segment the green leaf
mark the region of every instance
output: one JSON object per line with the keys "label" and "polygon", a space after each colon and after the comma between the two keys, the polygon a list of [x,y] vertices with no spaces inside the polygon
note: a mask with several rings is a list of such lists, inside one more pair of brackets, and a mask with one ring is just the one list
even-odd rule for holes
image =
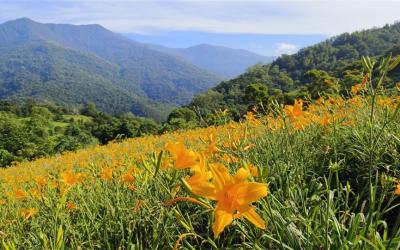
{"label": "green leaf", "polygon": [[389,65],[388,70],[389,71],[393,70],[395,68],[399,65],[400,61],[400,56],[399,56]]}

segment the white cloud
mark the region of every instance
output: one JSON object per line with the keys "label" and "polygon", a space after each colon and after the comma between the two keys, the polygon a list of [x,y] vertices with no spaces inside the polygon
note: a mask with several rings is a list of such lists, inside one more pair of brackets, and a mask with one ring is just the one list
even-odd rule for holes
{"label": "white cloud", "polygon": [[127,0],[60,0],[56,1],[44,0],[0,0],[0,22],[24,16],[43,22],[68,23],[81,24],[98,23],[117,32],[144,32],[162,30],[188,30],[227,33],[280,34],[325,34],[332,35],[392,23],[399,18],[398,11],[400,7],[400,1],[367,1],[357,0],[347,1],[341,0],[333,1],[323,0],[306,1],[294,0],[290,1],[262,0],[255,1],[237,0],[202,1],[198,0],[187,1],[181,0],[147,1]]}
{"label": "white cloud", "polygon": [[299,49],[299,47],[297,45],[288,43],[278,43],[277,45],[277,49],[275,51],[275,55],[278,56],[282,55],[283,54],[292,54],[296,53]]}

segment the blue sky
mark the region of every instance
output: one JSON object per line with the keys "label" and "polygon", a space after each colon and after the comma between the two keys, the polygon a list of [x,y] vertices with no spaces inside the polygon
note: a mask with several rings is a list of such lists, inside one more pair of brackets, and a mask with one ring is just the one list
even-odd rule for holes
{"label": "blue sky", "polygon": [[293,0],[289,1],[267,0],[250,1],[226,0],[213,1],[199,0],[186,1],[182,0],[146,1],[123,0],[0,0],[0,22],[23,17],[27,17],[44,23],[100,24],[113,31],[126,34],[140,34],[139,38],[174,47],[190,46],[199,43],[214,43],[239,48],[243,48],[267,55],[277,55],[281,53],[292,53],[300,48],[337,34],[368,28],[382,26],[400,19],[398,12],[400,8],[400,1],[384,1],[338,0],[334,1],[320,0],[309,1]]}

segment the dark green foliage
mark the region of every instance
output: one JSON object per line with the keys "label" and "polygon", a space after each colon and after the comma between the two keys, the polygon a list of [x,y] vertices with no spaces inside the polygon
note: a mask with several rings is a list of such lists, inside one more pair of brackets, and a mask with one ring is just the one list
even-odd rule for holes
{"label": "dark green foliage", "polygon": [[53,129],[46,117],[33,113],[31,117],[20,118],[13,114],[2,112],[0,114],[0,132],[1,136],[0,145],[0,149],[2,157],[0,161],[0,167],[9,164],[14,161],[20,161],[26,159],[30,160],[39,157],[45,156],[52,152],[55,141],[53,137]]}
{"label": "dark green foliage", "polygon": [[112,140],[123,138],[137,137],[148,134],[157,134],[161,132],[161,125],[149,119],[135,117],[134,115],[128,113],[120,116],[114,116],[108,115],[99,111],[94,104],[89,104],[82,108],[79,115],[79,110],[68,110],[52,104],[40,104],[30,100],[24,103],[20,104],[4,101],[0,102],[0,150],[0,168],[9,165],[14,161],[18,161],[31,160],[36,158],[55,154],[67,151],[74,151],[82,148],[100,143],[105,144]]}
{"label": "dark green foliage", "polygon": [[331,96],[336,95],[340,92],[339,91],[340,86],[337,79],[331,76],[326,72],[322,70],[311,70],[307,72],[306,71],[305,77],[311,82],[307,85],[307,89],[312,99],[317,99],[321,97]]}
{"label": "dark green foliage", "polygon": [[192,110],[187,107],[181,107],[172,111],[168,117],[167,121],[164,125],[163,131],[167,131],[181,129],[185,129],[197,127],[199,126],[198,117],[196,113]]}
{"label": "dark green foliage", "polygon": [[192,110],[186,107],[180,107],[182,108],[178,108],[172,111],[168,117],[168,119],[167,121],[169,122],[174,119],[182,119],[187,122],[195,121],[197,118],[196,113]]}
{"label": "dark green foliage", "polygon": [[269,94],[268,93],[268,89],[266,85],[260,84],[255,83],[253,84],[248,85],[245,91],[245,98],[250,104],[264,103],[268,102],[268,98]]}
{"label": "dark green foliage", "polygon": [[64,133],[58,137],[58,142],[54,149],[56,152],[73,151],[77,150],[83,147],[88,145],[92,145],[98,142],[98,138],[94,138],[92,134],[87,130],[84,123],[77,121],[73,120],[65,129]]}

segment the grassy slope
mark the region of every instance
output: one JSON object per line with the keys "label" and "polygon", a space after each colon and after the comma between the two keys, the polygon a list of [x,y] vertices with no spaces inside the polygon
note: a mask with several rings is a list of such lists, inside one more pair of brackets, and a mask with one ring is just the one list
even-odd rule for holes
{"label": "grassy slope", "polygon": [[[336,99],[309,106],[308,112],[284,118],[279,116],[254,120],[250,115],[246,123],[199,129],[133,139],[50,158],[43,159],[0,170],[0,239],[9,244],[15,244],[19,247],[27,249],[62,246],[70,248],[94,248],[171,249],[182,235],[181,247],[197,248],[302,249],[337,249],[341,247],[353,249],[373,248],[382,249],[397,249],[400,243],[400,230],[395,220],[400,208],[390,208],[400,202],[399,198],[393,195],[393,177],[399,177],[400,151],[400,125],[392,115],[400,100],[381,97],[377,104],[373,126],[369,126],[370,99],[359,96],[347,101]],[[190,171],[177,171],[173,169],[173,161],[164,153],[160,171],[156,170],[157,161],[151,154],[160,152],[167,142],[184,142],[197,152],[207,152],[212,141],[210,135],[214,135],[214,141],[221,151],[207,156],[207,163],[220,162],[234,171],[243,166],[255,165],[259,172],[252,180],[269,184],[270,195],[256,203],[258,212],[268,224],[265,230],[258,229],[246,220],[236,220],[215,240],[212,235],[212,211],[190,202],[177,202],[166,206],[164,202],[177,197],[193,197],[182,185],[179,179],[188,175]],[[369,166],[379,173],[376,184],[373,176],[370,189],[368,179]],[[24,218],[22,209],[36,208],[38,212],[29,218]],[[66,173],[71,174],[70,182],[77,181],[75,185],[69,187],[61,180]],[[371,189],[377,201],[370,207],[369,198]],[[130,172],[136,179],[124,181],[123,176]],[[107,178],[107,172],[113,170],[112,178]],[[213,202],[202,199],[206,203],[215,206]],[[380,219],[389,225],[386,229]]]}

